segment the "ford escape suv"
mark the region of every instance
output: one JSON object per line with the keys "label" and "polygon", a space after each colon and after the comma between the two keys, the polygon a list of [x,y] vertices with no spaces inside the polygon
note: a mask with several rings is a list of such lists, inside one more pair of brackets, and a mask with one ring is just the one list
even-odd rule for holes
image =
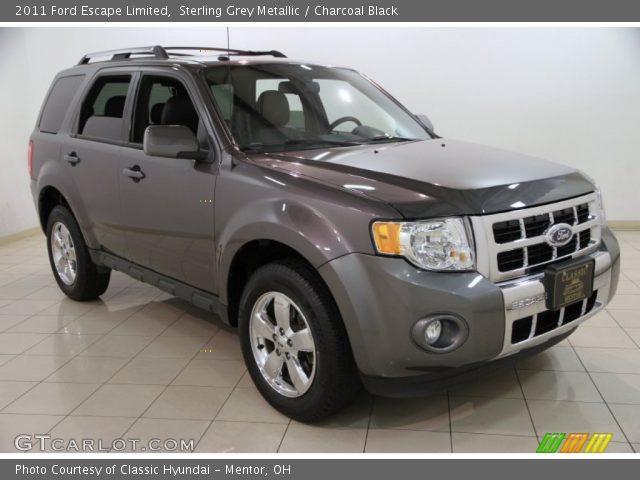
{"label": "ford escape suv", "polygon": [[375,394],[391,396],[420,395],[555,345],[607,304],[616,292],[619,273],[619,246],[606,224],[600,192],[592,181],[576,170],[539,159],[439,137],[427,117],[414,115],[378,86],[351,69],[291,61],[278,51],[260,52],[210,48],[156,46],[89,54],[73,67],[55,76],[28,146],[31,188],[47,243],[53,274],[63,293],[78,301],[94,299],[106,291],[112,270],[120,271],[220,316],[227,323],[237,327],[247,368],[260,393],[276,408],[299,421],[317,421],[350,403],[362,385]]}

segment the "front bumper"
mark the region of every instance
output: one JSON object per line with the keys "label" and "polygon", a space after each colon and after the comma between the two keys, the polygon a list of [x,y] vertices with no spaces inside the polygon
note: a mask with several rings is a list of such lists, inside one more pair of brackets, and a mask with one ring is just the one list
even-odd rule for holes
{"label": "front bumper", "polygon": [[[597,293],[591,306],[580,312],[580,316],[565,324],[560,320],[552,330],[535,331],[535,318],[545,310],[543,282],[540,275],[520,278],[514,281],[496,285],[478,273],[429,272],[415,268],[402,259],[358,254],[345,255],[324,265],[318,270],[333,294],[344,321],[356,362],[368,388],[375,393],[402,395],[402,384],[407,385],[407,394],[418,391],[417,384],[426,384],[444,377],[456,377],[464,370],[474,370],[488,363],[504,364],[508,361],[498,361],[547,348],[572,332],[577,326],[602,309],[615,294],[619,273],[619,246],[609,229],[604,229],[600,246],[591,255],[596,261],[594,288]],[[463,318],[468,327],[468,337],[460,347],[447,353],[434,353],[421,348],[411,339],[411,329],[417,320],[436,313],[451,313]],[[512,333],[514,322],[527,317],[532,319],[530,334],[514,343]]]}

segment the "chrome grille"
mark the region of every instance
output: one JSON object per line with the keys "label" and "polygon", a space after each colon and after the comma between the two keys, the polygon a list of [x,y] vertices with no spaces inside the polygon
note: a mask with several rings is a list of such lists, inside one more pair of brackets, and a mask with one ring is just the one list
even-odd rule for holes
{"label": "chrome grille", "polygon": [[[581,197],[538,207],[518,209],[498,214],[472,218],[476,238],[478,269],[495,282],[499,282],[542,271],[547,264],[560,260],[584,255],[593,251],[600,242],[601,227],[596,204],[596,194],[590,194]],[[545,232],[553,225],[559,223],[569,224],[573,234],[569,244],[559,247],[552,247],[544,239]],[[485,237],[478,238],[480,232],[484,232]]]}

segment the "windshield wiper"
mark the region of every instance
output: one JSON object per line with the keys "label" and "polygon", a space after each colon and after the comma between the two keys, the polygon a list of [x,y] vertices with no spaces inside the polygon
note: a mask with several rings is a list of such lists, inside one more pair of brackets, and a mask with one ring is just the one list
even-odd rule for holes
{"label": "windshield wiper", "polygon": [[394,142],[400,142],[413,141],[414,139],[402,137],[394,136],[383,135],[379,135],[368,139],[367,138],[368,142],[381,142],[385,141]]}
{"label": "windshield wiper", "polygon": [[328,144],[334,145],[345,146],[355,146],[362,145],[362,142],[341,140],[335,140],[319,138],[315,138],[311,139],[289,139],[284,143],[287,145],[298,145],[296,144],[305,145]]}

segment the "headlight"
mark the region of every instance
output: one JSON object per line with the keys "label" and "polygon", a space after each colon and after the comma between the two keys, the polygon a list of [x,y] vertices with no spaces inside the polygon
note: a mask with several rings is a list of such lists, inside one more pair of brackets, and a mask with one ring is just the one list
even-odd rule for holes
{"label": "headlight", "polygon": [[595,192],[596,194],[596,208],[598,209],[598,213],[600,217],[601,223],[601,225],[606,226],[606,214],[601,191],[598,187]]}
{"label": "headlight", "polygon": [[432,270],[464,271],[473,269],[475,265],[472,245],[468,237],[463,218],[443,218],[425,221],[411,222],[386,222],[382,221],[374,222],[372,226],[372,232],[376,250],[381,254],[403,256],[413,264],[421,268]]}

